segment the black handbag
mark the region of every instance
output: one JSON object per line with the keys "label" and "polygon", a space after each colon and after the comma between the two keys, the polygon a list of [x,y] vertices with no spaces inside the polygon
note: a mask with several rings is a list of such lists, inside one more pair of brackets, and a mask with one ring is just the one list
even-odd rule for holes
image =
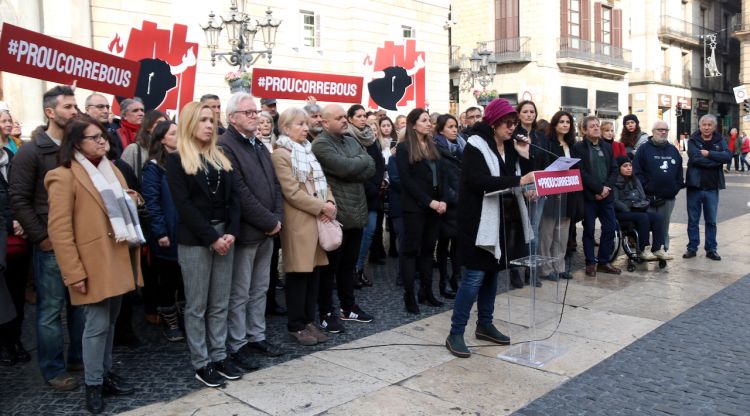
{"label": "black handbag", "polygon": [[632,210],[630,211],[641,212],[645,212],[648,208],[650,204],[648,200],[641,200],[639,201],[634,201],[631,205],[630,209]]}
{"label": "black handbag", "polygon": [[648,195],[647,198],[650,206],[653,207],[659,207],[665,204],[667,200],[654,195]]}

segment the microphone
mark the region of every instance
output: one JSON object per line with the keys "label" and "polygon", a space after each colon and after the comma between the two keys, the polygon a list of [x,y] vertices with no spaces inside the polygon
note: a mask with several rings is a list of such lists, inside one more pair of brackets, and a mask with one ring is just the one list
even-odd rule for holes
{"label": "microphone", "polygon": [[555,157],[555,160],[559,158],[560,156],[540,146],[533,144],[529,139],[528,141],[526,136],[522,134],[516,134],[513,138],[514,141],[523,143],[534,147]]}

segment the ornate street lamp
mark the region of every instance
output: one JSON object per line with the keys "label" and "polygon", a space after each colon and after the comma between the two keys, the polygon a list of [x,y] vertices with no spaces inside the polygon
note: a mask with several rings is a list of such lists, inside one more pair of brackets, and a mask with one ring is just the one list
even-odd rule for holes
{"label": "ornate street lamp", "polygon": [[[265,57],[270,64],[272,60],[272,51],[275,45],[276,33],[282,21],[274,19],[270,7],[265,11],[266,17],[261,21],[253,19],[246,13],[247,7],[247,0],[230,0],[230,14],[228,18],[221,17],[221,23],[216,25],[214,12],[209,13],[208,25],[202,27],[206,36],[207,45],[211,53],[211,62],[214,67],[218,56],[232,66],[237,66],[240,72],[244,72],[257,62],[261,57]],[[217,52],[219,45],[219,34],[226,28],[227,40],[231,48],[231,52]],[[263,37],[263,45],[264,49],[254,50],[253,47],[256,34],[260,30]]]}
{"label": "ornate street lamp", "polygon": [[497,70],[497,60],[494,52],[488,49],[486,43],[480,42],[472,52],[471,57],[461,56],[460,79],[461,89],[465,91],[469,91],[473,88],[475,83],[479,83],[485,91],[487,86],[491,85]]}

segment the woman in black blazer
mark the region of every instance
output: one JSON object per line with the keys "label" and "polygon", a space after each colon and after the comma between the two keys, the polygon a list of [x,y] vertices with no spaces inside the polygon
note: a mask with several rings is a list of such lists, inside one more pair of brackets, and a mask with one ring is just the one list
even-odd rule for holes
{"label": "woman in black blazer", "polygon": [[403,281],[405,291],[404,298],[406,310],[414,314],[419,313],[419,308],[414,298],[414,276],[417,269],[420,274],[419,302],[441,307],[443,303],[435,299],[432,290],[432,255],[439,234],[440,216],[446,212],[447,205],[441,198],[440,157],[436,145],[430,136],[432,126],[427,111],[417,107],[408,114],[404,141],[397,146],[396,159],[402,187],[401,204],[405,234],[399,259],[399,272]]}
{"label": "woman in black blazer", "polygon": [[182,271],[186,301],[185,318],[185,328],[196,379],[211,387],[223,385],[226,379],[240,379],[242,372],[226,355],[226,345],[228,306],[232,277],[234,240],[239,231],[239,202],[234,196],[234,185],[231,164],[217,146],[216,121],[210,108],[200,103],[193,102],[187,104],[181,112],[178,127],[178,152],[167,156],[166,170],[168,185],[178,213],[176,236],[178,247],[178,258]]}

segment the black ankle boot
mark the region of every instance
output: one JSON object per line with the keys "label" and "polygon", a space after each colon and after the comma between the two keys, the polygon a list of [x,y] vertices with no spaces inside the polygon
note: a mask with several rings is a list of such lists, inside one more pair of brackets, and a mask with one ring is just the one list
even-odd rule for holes
{"label": "black ankle boot", "polygon": [[457,293],[451,289],[448,278],[446,277],[441,277],[439,284],[439,291],[441,296],[447,299],[455,299]]}
{"label": "black ankle boot", "polygon": [[524,281],[520,274],[516,268],[511,268],[508,272],[510,275],[510,283],[511,287],[515,289],[519,289],[524,287]]}
{"label": "black ankle boot", "polygon": [[420,310],[418,305],[414,297],[414,293],[404,292],[404,298],[405,308],[408,313],[413,314],[419,314]]}
{"label": "black ankle boot", "polygon": [[104,404],[102,398],[102,385],[85,385],[86,402],[86,406],[87,410],[93,414],[98,414],[102,412],[104,408]]}
{"label": "black ankle boot", "polygon": [[445,304],[435,298],[432,292],[431,284],[431,280],[427,281],[425,278],[425,281],[420,282],[420,289],[419,293],[418,298],[420,304],[426,304],[430,306],[437,307],[443,306]]}
{"label": "black ankle boot", "polygon": [[450,277],[449,282],[451,287],[453,291],[457,293],[459,285],[459,279],[460,273],[455,273]]}

